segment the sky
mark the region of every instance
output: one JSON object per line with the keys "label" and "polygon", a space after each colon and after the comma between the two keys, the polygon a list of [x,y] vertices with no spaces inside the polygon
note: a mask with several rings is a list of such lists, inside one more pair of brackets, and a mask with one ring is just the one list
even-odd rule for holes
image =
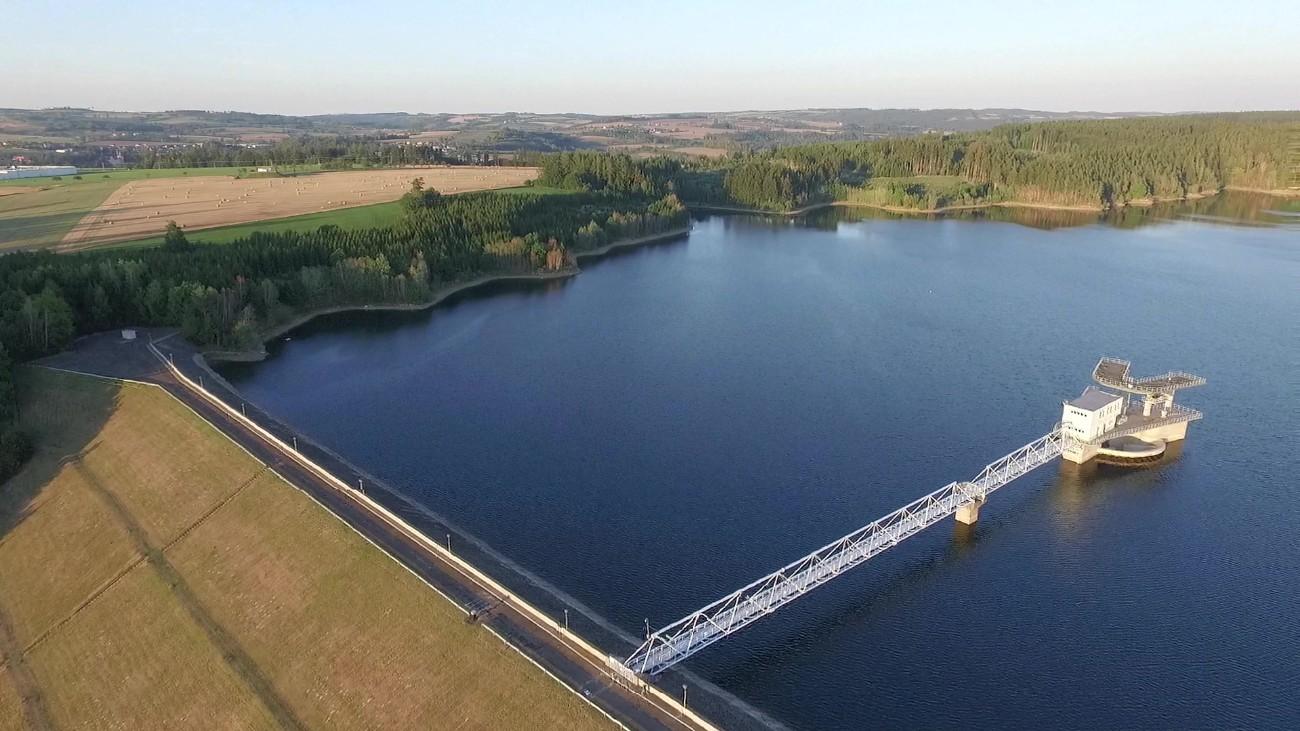
{"label": "sky", "polygon": [[1025,1],[878,0],[578,2],[264,0],[180,1],[0,0],[0,107],[70,106],[139,111],[190,108],[292,114],[355,112],[578,112],[608,114],[828,107],[1013,107],[1058,111],[1223,111],[1300,108],[1300,0]]}

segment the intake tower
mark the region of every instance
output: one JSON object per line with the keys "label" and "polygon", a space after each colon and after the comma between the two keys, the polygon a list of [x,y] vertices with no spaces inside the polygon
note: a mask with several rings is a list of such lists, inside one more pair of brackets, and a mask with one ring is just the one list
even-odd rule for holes
{"label": "intake tower", "polygon": [[1061,425],[1063,432],[1070,438],[1062,453],[1062,459],[1081,464],[1093,460],[1119,464],[1139,464],[1158,460],[1164,453],[1168,443],[1185,439],[1189,422],[1202,418],[1201,412],[1174,403],[1174,396],[1179,389],[1204,385],[1205,378],[1179,371],[1143,378],[1134,378],[1129,374],[1130,362],[1104,356],[1095,367],[1092,376],[1099,387],[1089,385],[1078,398],[1064,402]]}

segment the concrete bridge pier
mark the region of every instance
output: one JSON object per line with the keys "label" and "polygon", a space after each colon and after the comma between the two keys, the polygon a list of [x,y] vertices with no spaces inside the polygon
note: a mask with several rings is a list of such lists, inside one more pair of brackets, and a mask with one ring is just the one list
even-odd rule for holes
{"label": "concrete bridge pier", "polygon": [[986,498],[978,498],[958,507],[955,513],[955,518],[957,522],[967,525],[972,525],[976,523],[978,519],[980,507],[984,504]]}

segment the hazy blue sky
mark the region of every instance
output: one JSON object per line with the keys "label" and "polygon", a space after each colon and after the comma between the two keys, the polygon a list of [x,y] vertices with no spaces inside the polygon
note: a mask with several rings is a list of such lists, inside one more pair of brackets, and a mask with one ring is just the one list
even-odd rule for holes
{"label": "hazy blue sky", "polygon": [[193,108],[301,114],[350,111],[571,111],[605,113],[809,107],[1022,107],[1055,110],[1227,110],[1300,107],[1300,0],[1140,0],[1132,2],[872,0],[580,2],[476,2],[204,1],[3,0],[0,4],[0,107],[84,106],[124,110]]}

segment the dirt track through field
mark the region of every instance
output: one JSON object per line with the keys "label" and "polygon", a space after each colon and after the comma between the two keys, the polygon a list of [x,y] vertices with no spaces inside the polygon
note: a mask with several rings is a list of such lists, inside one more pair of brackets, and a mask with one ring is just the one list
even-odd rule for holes
{"label": "dirt track through field", "polygon": [[23,718],[28,727],[37,731],[45,731],[53,728],[43,701],[38,684],[23,659],[21,650],[10,627],[4,612],[0,609],[0,680],[7,674],[19,699]]}
{"label": "dirt track through field", "polygon": [[413,178],[424,178],[425,185],[446,194],[518,186],[538,176],[537,168],[459,166],[384,170],[329,172],[289,177],[237,178],[220,176],[184,177],[130,181],[113,192],[99,207],[85,216],[66,234],[58,248],[66,251],[87,248],[103,243],[144,238],[161,234],[167,222],[173,220],[188,231],[392,201],[407,191]]}
{"label": "dirt track through field", "polygon": [[[122,524],[134,542],[136,550],[170,590],[172,596],[221,653],[227,664],[284,729],[301,729],[306,727],[275,689],[269,679],[226,628],[221,625],[196,595],[188,583],[173,566],[163,551],[150,543],[145,530],[122,501],[98,479],[97,475],[80,458],[71,462],[89,486]],[[245,482],[236,491],[241,491],[249,483]]]}

